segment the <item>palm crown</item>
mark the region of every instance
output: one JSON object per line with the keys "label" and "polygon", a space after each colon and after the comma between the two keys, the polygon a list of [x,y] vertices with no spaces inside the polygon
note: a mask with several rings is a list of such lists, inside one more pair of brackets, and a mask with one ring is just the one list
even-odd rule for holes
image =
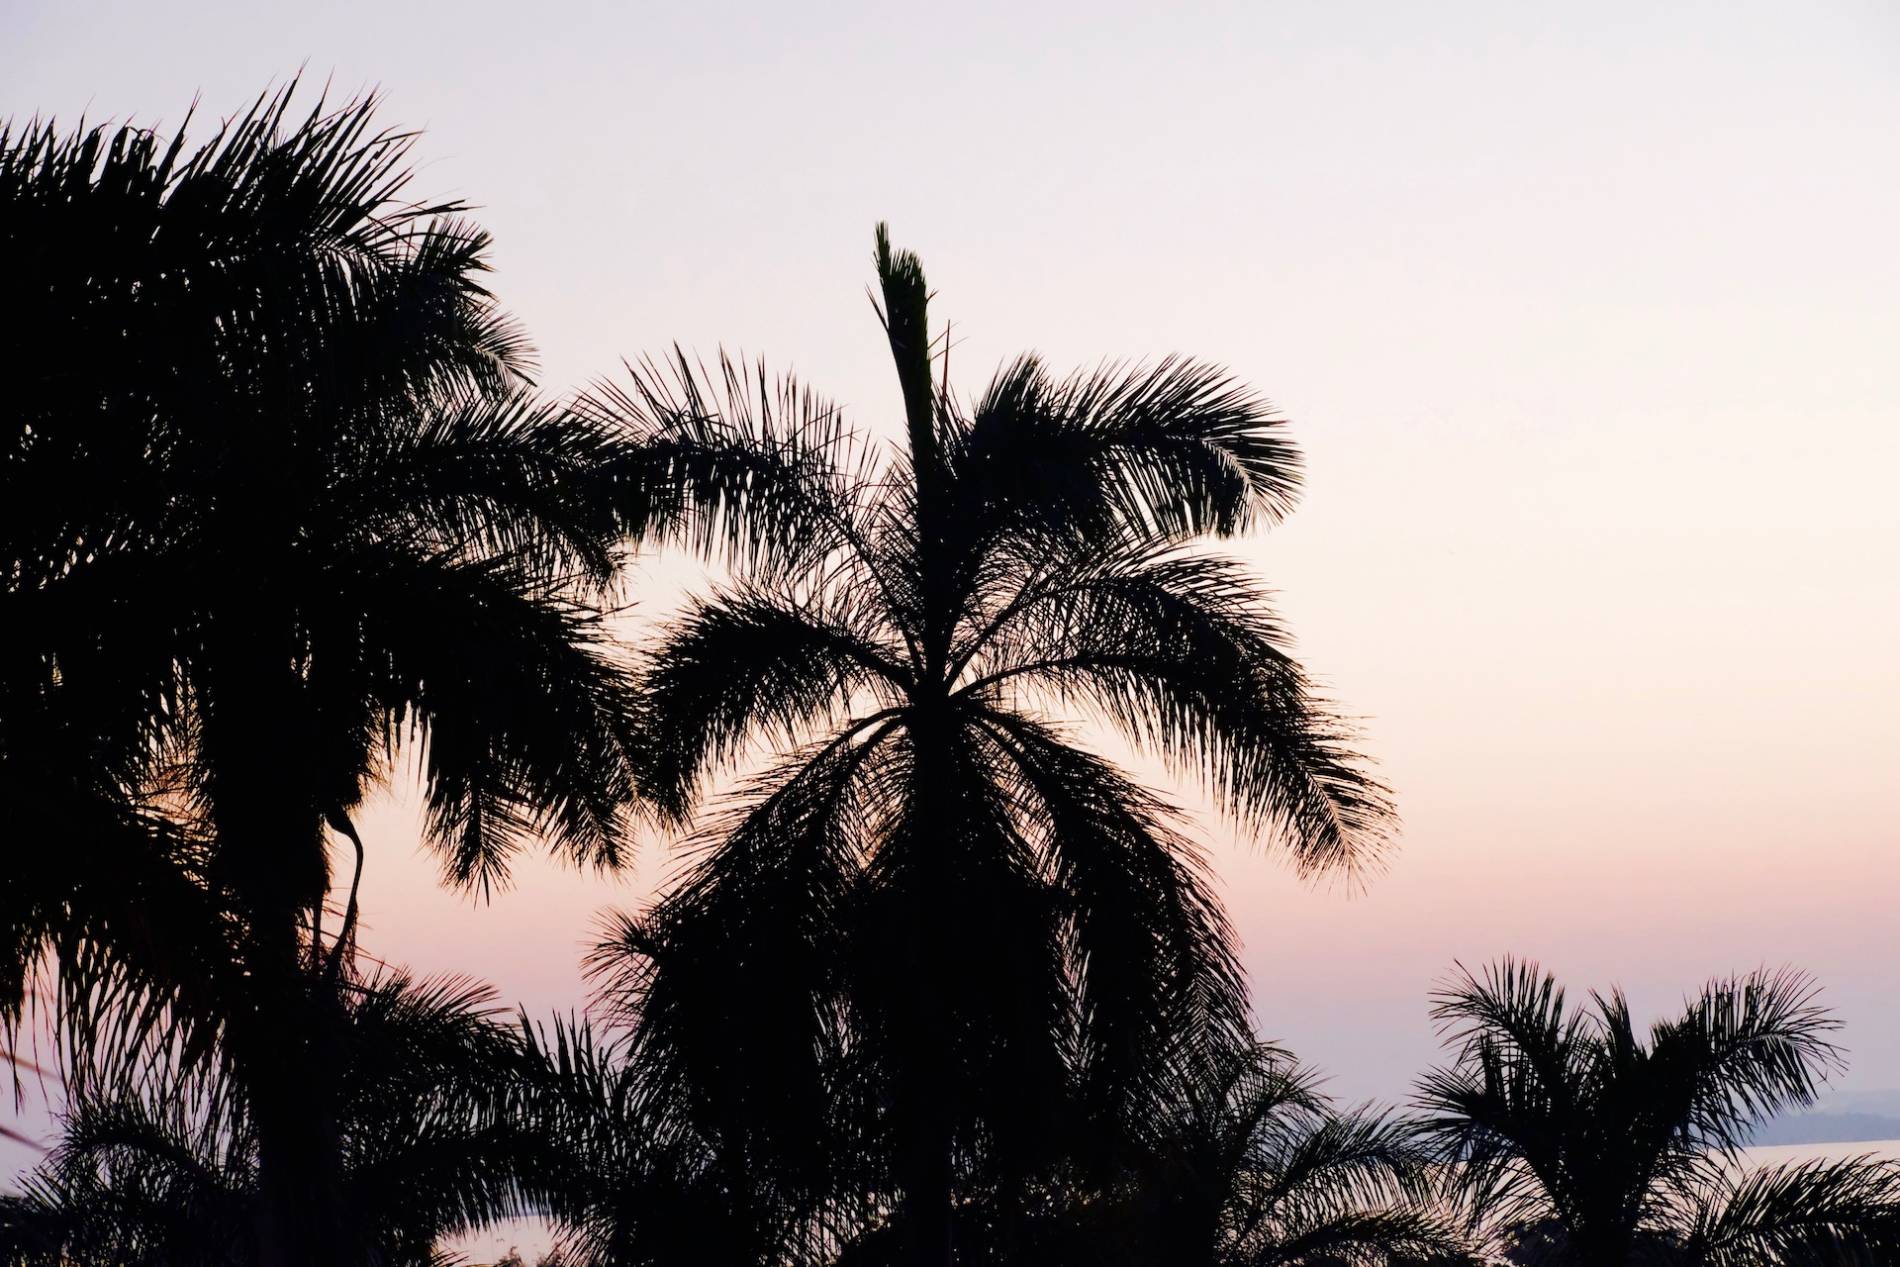
{"label": "palm crown", "polygon": [[785,494],[804,522],[802,548],[741,566],[732,586],[691,606],[663,641],[643,679],[642,786],[666,813],[684,821],[708,776],[769,740],[785,752],[703,830],[705,856],[646,921],[627,921],[597,962],[636,1005],[642,1059],[699,1112],[715,1115],[753,1166],[788,1164],[822,1132],[829,1062],[844,1060],[874,1091],[912,1221],[937,1220],[921,1240],[943,1241],[955,1146],[1026,1159],[1041,1149],[1072,1084],[1087,1087],[1082,1113],[1118,1114],[1149,1096],[1161,1058],[1188,1034],[1229,1040],[1246,1030],[1246,1004],[1228,930],[1194,851],[1173,828],[1169,807],[1049,718],[1071,704],[1181,767],[1206,772],[1220,803],[1247,824],[1274,829],[1304,870],[1362,867],[1378,851],[1387,803],[1295,661],[1257,583],[1235,563],[1185,547],[1193,537],[1276,520],[1297,487],[1297,457],[1265,403],[1210,366],[1177,360],[1056,380],[1032,357],[1006,366],[966,413],[932,377],[922,267],[879,232],[877,258],[884,319],[906,406],[908,450],[885,464],[852,440],[831,408],[789,384],[773,392],[728,364],[718,380],[684,362],[593,395],[592,409],[662,434],[706,427],[751,439],[802,475]]}
{"label": "palm crown", "polygon": [[[268,1258],[324,1257],[338,1155],[314,1021],[347,965],[356,923],[356,882],[325,944],[331,846],[362,852],[350,815],[399,742],[413,741],[427,786],[430,833],[455,881],[486,886],[529,837],[604,866],[619,860],[632,793],[630,674],[601,636],[596,606],[615,573],[619,540],[669,503],[644,492],[655,469],[595,422],[525,398],[526,343],[482,287],[488,241],[453,205],[405,199],[407,135],[372,128],[373,101],[292,116],[289,89],[266,99],[194,151],[132,127],[64,133],[37,123],[0,138],[0,237],[19,266],[17,416],[0,468],[7,649],[0,675],[0,777],[61,849],[40,850],[0,905],[13,1020],[44,948],[55,949],[74,1041],[127,1037],[165,1052],[176,1022],[193,1031],[184,1052],[221,1055],[248,1082],[273,1209]],[[126,1025],[97,1020],[112,998],[131,1001]]]}
{"label": "palm crown", "polygon": [[1422,1129],[1438,1147],[1475,1213],[1501,1224],[1531,1260],[1555,1264],[1698,1263],[1732,1265],[1872,1262],[1895,1252],[1900,1234],[1891,1203],[1900,1189],[1900,1168],[1863,1159],[1744,1173],[1737,1156],[1756,1122],[1785,1108],[1812,1103],[1818,1084],[1840,1059],[1828,1037],[1838,1024],[1816,1002],[1814,986],[1797,974],[1761,972],[1710,984],[1682,1013],[1639,1034],[1623,994],[1592,995],[1589,1008],[1572,1008],[1554,979],[1528,963],[1506,961],[1479,974],[1466,973],[1443,990],[1434,1012],[1459,1049],[1456,1063],[1421,1080]]}
{"label": "palm crown", "polygon": [[[306,907],[322,899],[322,824],[341,830],[390,742],[419,737],[433,828],[457,880],[481,883],[503,874],[507,854],[530,830],[597,862],[617,858],[629,788],[622,672],[572,585],[611,579],[620,522],[597,488],[613,439],[569,412],[534,407],[520,394],[526,345],[482,289],[487,237],[456,217],[459,205],[401,202],[407,135],[370,131],[371,102],[292,120],[288,91],[266,101],[191,155],[132,129],[61,136],[48,127],[9,137],[0,167],[8,241],[58,232],[74,250],[34,253],[25,280],[47,318],[18,397],[24,420],[5,462],[10,692],[42,705],[7,710],[6,761],[43,764],[60,731],[86,734],[98,767],[138,791],[172,768],[185,774],[171,808],[202,807],[216,822],[223,877],[251,902]],[[100,341],[125,347],[132,364],[107,361],[76,390],[73,341],[92,359]],[[90,233],[113,248],[84,271],[68,266]],[[248,820],[252,813],[299,821],[288,833]]]}
{"label": "palm crown", "polygon": [[1320,1091],[1318,1079],[1278,1048],[1262,1044],[1216,1055],[1176,1077],[1164,1127],[1143,1150],[1121,1204],[1124,1219],[1109,1224],[1097,1261],[1135,1263],[1194,1262],[1231,1267],[1405,1262],[1463,1262],[1460,1238],[1433,1206],[1427,1155],[1414,1139],[1409,1122],[1367,1107],[1340,1110]]}
{"label": "palm crown", "polygon": [[[523,1049],[513,1032],[493,1019],[493,991],[455,978],[417,981],[402,973],[382,972],[350,983],[329,1022],[343,1090],[338,1112],[351,1234],[338,1238],[356,1258],[404,1267],[427,1267],[441,1261],[440,1240],[528,1208],[530,1166],[539,1144],[508,1111],[523,1072]],[[176,1068],[141,1084],[82,1093],[68,1109],[59,1146],[26,1177],[23,1193],[0,1204],[0,1262],[59,1262],[94,1267],[259,1261],[259,1142],[244,1098],[223,1081]]]}

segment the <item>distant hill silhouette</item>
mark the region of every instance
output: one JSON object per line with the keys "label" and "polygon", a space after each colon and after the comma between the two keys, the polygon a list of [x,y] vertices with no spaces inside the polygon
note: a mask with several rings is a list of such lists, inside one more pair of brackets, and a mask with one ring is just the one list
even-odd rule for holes
{"label": "distant hill silhouette", "polygon": [[1832,1143],[1847,1143],[1900,1139],[1900,1090],[1869,1090],[1853,1092],[1838,1092],[1824,1096],[1813,1111],[1776,1118],[1761,1124],[1755,1133],[1754,1144],[1763,1146]]}
{"label": "distant hill silhouette", "polygon": [[1880,1141],[1900,1139],[1900,1118],[1866,1113],[1809,1113],[1771,1120],[1757,1130],[1753,1142],[1757,1145],[1781,1145]]}

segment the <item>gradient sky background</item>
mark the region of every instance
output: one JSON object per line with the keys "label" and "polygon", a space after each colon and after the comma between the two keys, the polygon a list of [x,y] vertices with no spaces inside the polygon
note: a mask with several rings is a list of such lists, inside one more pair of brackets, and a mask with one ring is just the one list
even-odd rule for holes
{"label": "gradient sky background", "polygon": [[[1787,962],[1813,971],[1846,1022],[1851,1088],[1900,1086],[1900,324],[1900,10],[1888,3],[1023,5],[0,3],[0,115],[178,122],[195,95],[207,124],[304,65],[345,94],[380,85],[389,122],[421,127],[419,193],[470,198],[498,240],[496,288],[537,337],[550,390],[575,386],[674,340],[708,353],[723,341],[798,372],[892,437],[900,405],[864,289],[875,220],[920,251],[959,337],[952,373],[969,393],[1005,355],[1035,347],[1060,366],[1181,350],[1222,361],[1281,404],[1311,462],[1306,504],[1282,530],[1239,546],[1272,580],[1309,663],[1358,714],[1406,816],[1402,852],[1362,897],[1304,886],[1244,842],[1214,849],[1252,973],[1261,1029],[1332,1072],[1341,1095],[1395,1097],[1436,1053],[1426,994],[1455,961],[1531,955],[1578,988],[1620,982],[1650,1011],[1715,974]],[[534,863],[487,909],[440,892],[415,845],[412,798],[392,792],[368,818],[367,943],[387,958],[482,975],[538,1013],[583,1003],[576,961],[603,905],[633,903],[668,864],[658,845],[618,884]]]}

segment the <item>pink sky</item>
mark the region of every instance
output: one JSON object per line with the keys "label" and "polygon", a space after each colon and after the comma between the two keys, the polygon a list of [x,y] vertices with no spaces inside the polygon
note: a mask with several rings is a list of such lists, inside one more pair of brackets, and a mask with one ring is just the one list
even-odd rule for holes
{"label": "pink sky", "polygon": [[[1001,357],[1032,346],[1060,365],[1181,350],[1222,361],[1281,403],[1311,460],[1307,503],[1284,529],[1238,546],[1273,582],[1308,660],[1366,725],[1407,821],[1401,854],[1363,897],[1304,887],[1244,843],[1215,849],[1252,972],[1262,1029],[1333,1072],[1343,1095],[1395,1097],[1435,1052],[1424,996],[1455,959],[1532,955],[1581,988],[1621,981],[1644,1007],[1662,1007],[1710,975],[1788,961],[1816,973],[1847,1023],[1855,1087],[1900,1086],[1900,496],[1900,166],[1900,15],[1881,3],[1477,5],[991,6],[827,6],[796,18],[774,6],[8,4],[0,18],[0,114],[177,121],[195,93],[218,115],[304,64],[345,91],[381,84],[389,122],[424,126],[419,192],[470,197],[498,239],[496,288],[536,334],[551,389],[575,385],[673,340],[708,352],[722,341],[799,372],[889,435],[898,405],[863,289],[874,220],[920,251],[960,337],[952,372],[971,391]],[[667,863],[656,846],[621,885],[534,864],[488,909],[436,891],[398,793],[370,818],[369,943],[386,957],[484,976],[540,1013],[581,1003],[576,961],[600,907],[633,901]]]}

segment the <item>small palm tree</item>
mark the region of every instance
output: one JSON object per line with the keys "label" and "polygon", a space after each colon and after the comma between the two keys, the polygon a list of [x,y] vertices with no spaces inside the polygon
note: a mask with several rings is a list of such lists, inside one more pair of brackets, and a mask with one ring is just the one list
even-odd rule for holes
{"label": "small palm tree", "polygon": [[1121,1192],[1121,1217],[1107,1222],[1106,1261],[1137,1263],[1202,1263],[1212,1267],[1254,1267],[1454,1260],[1464,1251],[1458,1236],[1434,1205],[1427,1159],[1406,1122],[1369,1109],[1339,1110],[1318,1090],[1317,1079],[1275,1046],[1259,1045],[1219,1055],[1179,1082],[1165,1128],[1150,1141]]}
{"label": "small palm tree", "polygon": [[1067,1248],[1060,1261],[1122,1265],[1199,1264],[1209,1267],[1332,1267],[1336,1265],[1465,1261],[1459,1235],[1433,1203],[1428,1160],[1406,1123],[1370,1109],[1339,1110],[1318,1089],[1318,1080],[1282,1050],[1269,1044],[1252,1044],[1199,1058],[1173,1078],[1167,1110],[1127,1163],[1095,1185],[1079,1185],[1054,1221]]}
{"label": "small palm tree", "polygon": [[[999,1264],[1030,1262],[1056,1267],[1354,1267],[1364,1264],[1476,1264],[1452,1222],[1435,1202],[1427,1156],[1405,1122],[1369,1109],[1339,1110],[1317,1088],[1317,1079],[1276,1046],[1250,1043],[1238,1049],[1201,1056],[1171,1076],[1164,1113],[1148,1124],[1136,1148],[1106,1163],[1101,1156],[1083,1156],[1027,1193],[977,1177],[955,1212],[960,1254],[964,1261]],[[889,1227],[861,1235],[838,1259],[839,1267],[890,1267],[900,1259]]]}
{"label": "small palm tree", "polygon": [[1246,1034],[1246,1002],[1227,927],[1194,849],[1172,826],[1170,808],[1052,719],[1070,706],[1201,779],[1242,823],[1276,832],[1304,871],[1359,869],[1377,853],[1388,804],[1296,662],[1256,580],[1234,562],[1190,548],[1194,538],[1276,521],[1293,503],[1298,457],[1265,403],[1215,368],[1183,360],[1056,379],[1032,356],[1005,367],[967,412],[933,376],[923,268],[878,229],[876,260],[883,317],[905,404],[907,447],[888,462],[853,441],[831,408],[789,382],[777,389],[729,364],[711,375],[683,360],[592,396],[591,411],[660,434],[696,434],[800,448],[805,475],[780,501],[808,524],[804,547],[740,567],[732,587],[693,605],[658,648],[644,682],[643,788],[675,822],[689,822],[705,781],[768,739],[786,751],[723,812],[700,822],[703,858],[646,921],[626,921],[595,963],[636,1016],[636,1062],[653,1085],[676,1094],[736,1170],[784,1185],[837,1166],[817,1153],[842,1085],[857,1088],[862,1150],[885,1158],[915,1263],[948,1263],[959,1169],[981,1153],[994,1174],[1031,1175],[1077,1119],[1128,1121],[1155,1100],[1160,1064],[1185,1034],[1213,1043]]}
{"label": "small palm tree", "polygon": [[1459,1050],[1455,1064],[1429,1073],[1418,1086],[1424,1129],[1474,1210],[1514,1240],[1518,1261],[1608,1267],[1642,1262],[1731,1266],[1884,1263],[1900,1253],[1900,1166],[1865,1159],[1743,1172],[1737,1154],[1758,1122],[1784,1108],[1812,1103],[1818,1084],[1840,1061],[1828,1036],[1837,1026],[1806,977],[1764,972],[1710,984],[1679,1017],[1657,1022],[1641,1037],[1622,994],[1592,995],[1588,1008],[1571,1008],[1554,978],[1531,965],[1507,960],[1476,975],[1464,971],[1438,997],[1433,1012]]}
{"label": "small palm tree", "polygon": [[[346,985],[329,1049],[339,1062],[339,1128],[343,1143],[343,1194],[353,1222],[341,1251],[392,1267],[433,1267],[442,1240],[527,1211],[528,1164],[545,1146],[523,1132],[514,1112],[524,1053],[515,1032],[494,1019],[492,990],[456,979],[419,981],[387,972]],[[241,1087],[178,1066],[161,1076],[109,1093],[83,1092],[69,1111],[55,1149],[0,1211],[0,1261],[22,1265],[59,1262],[79,1267],[163,1267],[191,1263],[251,1264],[261,1260],[259,1139]]]}
{"label": "small palm tree", "polygon": [[599,1041],[588,1024],[556,1022],[551,1028],[523,1024],[528,1058],[519,1091],[518,1119],[525,1134],[539,1141],[538,1158],[526,1171],[531,1197],[557,1230],[556,1258],[571,1267],[686,1267],[690,1264],[731,1265],[812,1261],[817,1255],[799,1238],[809,1230],[804,1212],[787,1204],[759,1177],[738,1176],[722,1165],[713,1144],[684,1117],[647,1095],[638,1070],[623,1060],[618,1044]]}

